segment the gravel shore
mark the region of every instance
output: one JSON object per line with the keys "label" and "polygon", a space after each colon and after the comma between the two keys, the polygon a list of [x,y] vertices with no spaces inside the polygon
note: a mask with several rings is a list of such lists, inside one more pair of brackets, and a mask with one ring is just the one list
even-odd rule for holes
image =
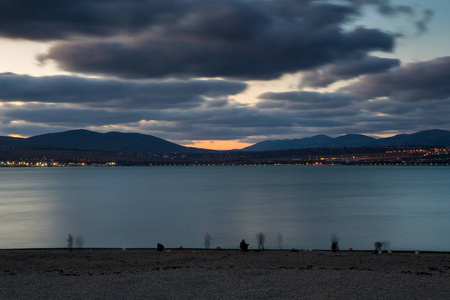
{"label": "gravel shore", "polygon": [[432,253],[396,252],[377,255],[370,252],[327,251],[299,252],[281,251],[249,252],[243,253],[236,250],[200,250],[188,249],[157,252],[153,249],[85,249],[69,251],[64,249],[28,249],[24,250],[0,250],[0,299],[450,299],[450,253]]}

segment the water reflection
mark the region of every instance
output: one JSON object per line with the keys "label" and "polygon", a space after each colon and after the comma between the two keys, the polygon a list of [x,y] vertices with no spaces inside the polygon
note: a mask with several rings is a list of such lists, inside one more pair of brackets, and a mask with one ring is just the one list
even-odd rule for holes
{"label": "water reflection", "polygon": [[77,235],[82,235],[86,240],[82,247],[154,247],[158,242],[168,247],[205,247],[205,231],[212,237],[209,247],[238,248],[243,237],[250,245],[250,249],[256,249],[258,245],[256,234],[262,232],[265,236],[264,248],[330,249],[330,235],[338,232],[340,249],[373,249],[374,241],[390,241],[392,249],[448,250],[450,241],[441,238],[446,235],[445,228],[450,228],[450,204],[445,197],[450,191],[448,184],[450,173],[447,168],[407,167],[175,167],[119,168],[12,169],[0,169],[0,248],[45,247],[66,247],[67,234],[73,232],[76,246]]}
{"label": "water reflection", "polygon": [[24,247],[46,247],[51,244],[54,245],[55,237],[53,234],[53,228],[57,227],[59,222],[58,213],[58,207],[53,207],[50,202],[38,195],[32,198],[27,195],[20,196],[16,195],[11,198],[5,198],[4,194],[0,192],[1,201],[0,210],[0,224],[0,247],[15,247],[19,248]]}

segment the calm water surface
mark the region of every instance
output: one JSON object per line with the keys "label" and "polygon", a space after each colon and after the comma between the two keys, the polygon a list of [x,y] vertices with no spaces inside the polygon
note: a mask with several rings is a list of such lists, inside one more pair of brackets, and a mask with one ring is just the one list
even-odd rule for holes
{"label": "calm water surface", "polygon": [[0,248],[65,247],[68,234],[83,235],[86,247],[155,247],[158,242],[168,247],[203,247],[203,237],[207,231],[212,236],[211,247],[237,248],[241,239],[245,238],[252,248],[256,247],[256,234],[263,231],[266,236],[266,248],[278,248],[277,237],[279,233],[283,236],[282,248],[301,248],[329,249],[331,235],[338,235],[340,249],[372,249],[374,241],[389,241],[393,250],[421,250],[450,251],[450,169],[446,167],[282,166],[229,167],[172,167],[54,168],[37,169],[31,168],[0,168]]}

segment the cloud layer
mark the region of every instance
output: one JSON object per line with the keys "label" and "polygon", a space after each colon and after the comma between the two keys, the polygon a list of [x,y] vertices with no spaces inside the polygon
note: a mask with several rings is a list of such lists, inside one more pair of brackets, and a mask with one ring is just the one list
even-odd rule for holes
{"label": "cloud layer", "polygon": [[[115,130],[143,132],[185,143],[189,140],[216,139],[239,139],[250,142],[258,141],[262,138],[291,138],[316,134],[369,133],[389,132],[394,128],[398,130],[417,131],[425,129],[450,128],[450,91],[448,84],[450,77],[450,57],[443,57],[427,61],[396,67],[385,73],[365,75],[338,91],[325,93],[300,91],[262,93],[256,105],[244,105],[233,101],[232,97],[247,87],[239,82],[218,80],[214,81],[176,81],[160,82],[111,80],[65,76],[43,77],[33,77],[10,74],[0,75],[0,98],[3,102],[0,114],[3,130],[35,132],[41,130],[48,133],[50,128],[64,129],[87,128],[104,131]],[[173,98],[182,100],[174,104]]]}
{"label": "cloud layer", "polygon": [[344,80],[355,78],[361,75],[383,72],[400,65],[400,60],[369,56],[358,60],[343,61],[333,64],[325,65],[324,67],[318,68],[312,71],[306,72],[300,85],[302,87],[325,87],[333,83]]}
{"label": "cloud layer", "polygon": [[343,89],[361,97],[369,98],[386,97],[394,101],[407,102],[419,102],[440,100],[444,101],[448,101],[450,96],[450,56],[446,56],[428,61],[407,64],[403,67],[395,69],[385,73],[374,75],[369,75],[362,77],[358,83],[349,86]]}
{"label": "cloud layer", "polygon": [[178,80],[164,81],[127,81],[108,79],[97,79],[67,76],[57,76],[35,77],[7,73],[0,75],[0,99],[5,102],[19,101],[26,102],[59,103],[69,103],[74,104],[87,103],[93,106],[98,106],[116,108],[178,108],[195,107],[204,103],[206,98],[214,99],[236,94],[245,90],[246,84],[241,82],[220,80],[194,80],[182,81]]}
{"label": "cloud layer", "polygon": [[[395,43],[395,35],[378,30],[361,27],[343,30],[344,25],[359,14],[358,5],[338,5],[331,3],[312,1],[279,1],[275,0],[261,1],[236,0],[184,1],[170,0],[171,4],[155,5],[156,1],[146,1],[116,2],[116,6],[108,5],[109,10],[104,9],[105,3],[96,1],[65,3],[61,8],[49,11],[37,8],[36,16],[38,25],[43,30],[12,32],[8,31],[8,25],[3,31],[4,35],[16,34],[28,38],[66,40],[57,43],[45,54],[40,57],[42,61],[53,60],[64,70],[90,74],[113,76],[121,78],[168,78],[219,77],[233,79],[275,79],[284,74],[305,70],[342,60],[363,58],[371,51],[392,51]],[[118,20],[117,25],[105,20],[106,11]],[[81,24],[71,22],[72,18],[78,19],[78,15],[86,14]],[[75,17],[63,19],[72,8]],[[96,38],[76,38],[72,37],[92,35]],[[142,17],[144,10],[149,12],[147,18]],[[87,30],[88,24],[92,24],[92,31]],[[58,14],[64,8],[62,15]]]}
{"label": "cloud layer", "polygon": [[[0,37],[51,42],[48,51],[38,56],[41,62],[53,61],[62,69],[79,75],[35,77],[10,73],[0,74],[0,109],[1,134],[13,133],[26,135],[78,128],[86,128],[102,131],[116,130],[147,133],[181,143],[197,140],[240,139],[249,143],[271,138],[291,138],[320,134],[409,132],[435,128],[450,129],[450,57],[444,57],[403,65],[399,59],[382,57],[382,52],[393,52],[401,34],[352,24],[361,19],[368,8],[385,17],[408,17],[416,31],[425,33],[433,15],[431,10],[419,10],[387,0],[166,0],[81,0],[77,1],[5,0],[0,11]],[[301,81],[289,91],[272,90],[271,81],[287,74],[297,74]],[[264,80],[260,94],[244,103],[236,102],[236,97],[245,91],[254,80]],[[99,78],[81,77],[96,74]]]}

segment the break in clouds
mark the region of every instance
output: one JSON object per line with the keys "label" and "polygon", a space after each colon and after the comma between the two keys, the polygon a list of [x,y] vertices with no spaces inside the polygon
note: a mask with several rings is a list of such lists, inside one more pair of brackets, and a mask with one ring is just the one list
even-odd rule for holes
{"label": "break in clouds", "polygon": [[[2,2],[0,13],[0,37],[51,42],[51,46],[37,58],[42,63],[53,62],[61,69],[79,75],[34,77],[9,73],[0,74],[1,121],[4,134],[17,133],[26,135],[77,128],[87,128],[101,131],[116,130],[147,133],[178,142],[207,139],[239,139],[252,142],[267,138],[292,138],[315,134],[374,133],[396,130],[412,131],[448,127],[450,57],[402,65],[399,59],[381,57],[381,53],[392,53],[402,34],[364,26],[352,26],[353,22],[362,18],[368,8],[389,19],[406,17],[416,32],[425,33],[433,15],[431,10],[421,10],[386,0],[355,0],[325,1],[301,0],[176,0],[156,1],[102,0],[18,1],[8,0]],[[296,91],[272,92],[270,82],[287,74],[300,74]],[[266,88],[246,104],[235,100],[255,80],[264,81]],[[324,92],[317,89],[332,86],[337,82],[340,88]]]}

